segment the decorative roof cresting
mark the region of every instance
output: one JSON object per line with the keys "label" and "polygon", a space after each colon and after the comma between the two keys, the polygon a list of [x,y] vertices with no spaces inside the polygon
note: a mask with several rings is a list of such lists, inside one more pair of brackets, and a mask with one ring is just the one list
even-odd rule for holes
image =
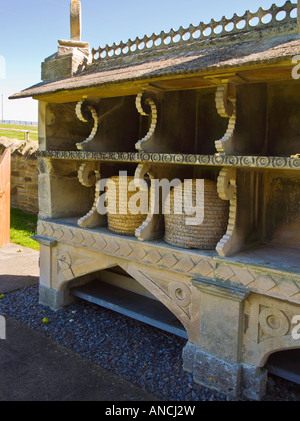
{"label": "decorative roof cresting", "polygon": [[242,33],[267,28],[280,28],[286,24],[292,24],[297,22],[297,4],[288,0],[284,5],[280,6],[273,4],[268,10],[264,10],[261,6],[256,12],[247,11],[241,16],[235,14],[230,20],[224,16],[219,22],[213,19],[207,24],[202,22],[197,26],[191,25],[187,28],[180,27],[178,30],[171,29],[167,34],[164,30],[159,34],[153,33],[150,37],[146,35],[142,38],[137,37],[134,41],[130,39],[124,43],[123,41],[118,44],[107,45],[96,49],[92,48],[92,63],[99,62],[104,59],[114,58],[131,54],[165,49],[190,42],[208,40],[229,35]]}

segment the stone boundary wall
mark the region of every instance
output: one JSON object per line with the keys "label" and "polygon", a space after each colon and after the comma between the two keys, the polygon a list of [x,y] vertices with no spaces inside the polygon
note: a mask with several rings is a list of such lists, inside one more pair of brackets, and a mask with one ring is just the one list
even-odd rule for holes
{"label": "stone boundary wall", "polygon": [[13,139],[9,139],[4,137],[0,137],[0,156],[6,148],[11,148],[11,207],[19,209],[29,213],[36,214],[38,213],[38,166],[36,152],[38,148],[38,142],[34,141],[29,141],[25,142],[21,140]]}

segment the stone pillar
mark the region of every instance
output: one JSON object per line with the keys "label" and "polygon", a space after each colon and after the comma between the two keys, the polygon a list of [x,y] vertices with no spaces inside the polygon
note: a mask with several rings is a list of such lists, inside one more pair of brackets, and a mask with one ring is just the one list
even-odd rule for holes
{"label": "stone pillar", "polygon": [[298,0],[298,4],[297,2],[298,6],[297,20],[298,22],[298,30],[300,33],[300,0]]}
{"label": "stone pillar", "polygon": [[81,39],[81,5],[80,1],[71,1],[70,8],[70,39],[76,41],[80,41]]}
{"label": "stone pillar", "polygon": [[57,241],[38,235],[32,237],[40,244],[40,268],[39,291],[39,303],[49,307],[55,311],[63,307],[75,302],[76,298],[70,294],[68,287],[61,290],[54,289],[52,286],[56,284],[57,270],[57,259],[54,250],[57,245]]}
{"label": "stone pillar", "polygon": [[61,307],[64,300],[63,294],[64,295],[63,291],[56,291],[51,288],[53,281],[53,276],[56,272],[53,268],[53,249],[57,243],[55,240],[48,239],[37,235],[33,237],[40,245],[40,268],[39,291],[39,303],[48,306],[54,310],[56,310]]}
{"label": "stone pillar", "polygon": [[266,378],[266,372],[259,372],[255,367],[243,365],[241,360],[242,348],[243,316],[243,304],[249,292],[242,288],[237,288],[217,282],[199,279],[194,279],[191,283],[201,291],[200,306],[200,338],[197,344],[188,343],[183,351],[184,369],[193,373],[194,381],[207,387],[212,388],[231,396],[238,397],[245,394],[253,399],[258,399],[263,395]]}
{"label": "stone pillar", "polygon": [[38,130],[39,150],[43,151],[47,149],[46,144],[46,115],[47,103],[39,100],[38,103]]}

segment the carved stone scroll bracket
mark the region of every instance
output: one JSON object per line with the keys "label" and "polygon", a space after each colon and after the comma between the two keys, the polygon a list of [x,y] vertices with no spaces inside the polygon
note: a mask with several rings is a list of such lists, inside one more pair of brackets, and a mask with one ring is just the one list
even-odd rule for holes
{"label": "carved stone scroll bracket", "polygon": [[[98,129],[99,121],[97,113],[94,107],[88,104],[87,108],[91,114],[92,117],[94,121],[94,125],[92,130],[88,138],[87,138],[82,142],[76,143],[76,145],[77,149],[82,150],[84,149],[84,146],[93,140],[96,134]],[[89,121],[85,119],[82,114],[82,106],[85,101],[87,97],[83,96],[81,100],[76,104],[76,106],[75,110],[77,118],[83,122],[87,122]]]}
{"label": "carved stone scroll bracket", "polygon": [[137,228],[135,232],[135,236],[141,241],[158,239],[163,236],[163,219],[159,208],[156,208],[160,202],[159,197],[159,187],[156,183],[152,182],[152,180],[158,179],[155,176],[155,171],[150,163],[143,163],[139,164],[135,172],[134,183],[138,186],[143,190],[145,188],[145,184],[140,182],[140,180],[144,180],[146,173],[150,177],[151,182],[149,202],[149,211],[147,217],[141,226]]}
{"label": "carved stone scroll bracket", "polygon": [[84,228],[93,228],[93,227],[106,225],[106,219],[104,215],[100,215],[97,211],[96,207],[97,201],[100,195],[100,178],[99,164],[95,162],[84,162],[80,167],[78,173],[78,178],[81,184],[87,187],[91,187],[95,184],[95,192],[93,205],[91,209],[85,216],[81,217],[78,221],[78,225]]}
{"label": "carved stone scroll bracket", "polygon": [[[147,98],[144,103],[150,105],[151,111],[150,113],[151,117],[151,121],[149,129],[146,135],[135,144],[135,148],[140,151],[144,150],[143,149],[143,145],[151,139],[155,131],[157,123],[157,109],[154,100],[151,98]],[[147,116],[150,114],[147,114],[144,110],[142,106],[142,98],[144,91],[143,89],[137,96],[136,99],[136,107],[139,113],[143,116]]]}
{"label": "carved stone scroll bracket", "polygon": [[225,118],[229,118],[228,126],[226,131],[224,135],[221,139],[215,141],[215,146],[218,153],[223,154],[233,154],[233,139],[236,123],[236,91],[235,86],[231,83],[223,83],[217,88],[216,95],[216,107],[218,112],[220,116]]}
{"label": "carved stone scroll bracket", "polygon": [[239,251],[241,244],[241,240],[240,236],[237,232],[236,224],[237,214],[237,197],[236,174],[236,168],[223,168],[220,172],[218,179],[217,186],[219,197],[224,200],[230,200],[229,217],[228,221],[227,230],[225,234],[216,246],[216,250],[219,255],[224,257],[229,256]]}

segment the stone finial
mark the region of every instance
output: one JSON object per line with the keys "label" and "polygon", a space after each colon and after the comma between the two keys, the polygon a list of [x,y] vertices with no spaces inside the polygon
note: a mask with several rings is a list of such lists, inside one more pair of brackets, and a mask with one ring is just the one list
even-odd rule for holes
{"label": "stone finial", "polygon": [[70,6],[70,39],[76,41],[80,41],[81,39],[81,2],[79,1],[72,0]]}

